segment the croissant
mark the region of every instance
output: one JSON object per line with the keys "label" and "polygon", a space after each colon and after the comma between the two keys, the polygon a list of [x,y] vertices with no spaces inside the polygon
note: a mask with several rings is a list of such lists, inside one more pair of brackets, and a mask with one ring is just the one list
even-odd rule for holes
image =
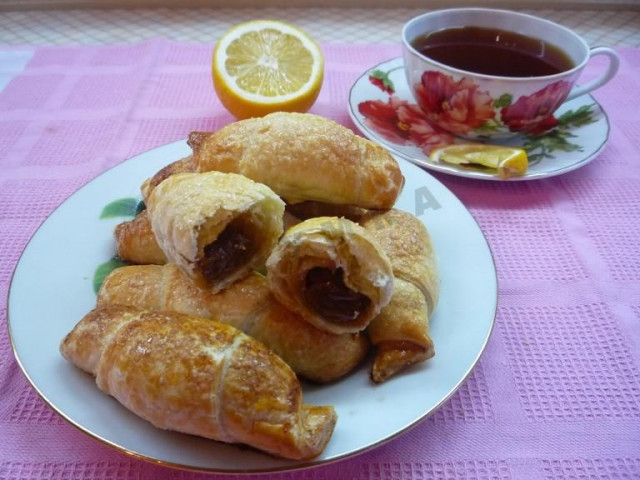
{"label": "croissant", "polygon": [[142,210],[133,220],[129,221],[123,222],[116,226],[114,234],[117,251],[119,258],[126,262],[136,264],[156,264],[161,265],[167,263],[166,256],[160,247],[152,231],[151,224],[148,214],[148,210]]}
{"label": "croissant", "polygon": [[204,173],[183,173],[172,175],[157,186],[149,195],[147,206],[152,229],[158,244],[168,259],[179,267],[195,282],[216,292],[221,290],[263,264],[283,231],[284,202],[268,187],[233,173],[208,172]]}
{"label": "croissant", "polygon": [[191,155],[173,162],[160,169],[154,176],[144,181],[141,187],[141,191],[144,201],[146,202],[152,190],[159,184],[166,179],[175,174],[182,173],[198,173],[198,165],[196,159]]}
{"label": "croissant", "polygon": [[330,217],[317,217],[305,221],[287,230],[267,260],[266,266],[269,285],[276,298],[289,309],[299,314],[307,321],[319,329],[336,334],[362,331],[369,323],[390,300],[393,289],[393,275],[391,265],[386,255],[368,233],[359,225],[344,218]]}
{"label": "croissant", "polygon": [[[132,220],[123,222],[117,225],[114,234],[118,256],[122,260],[131,264],[150,264],[163,265],[168,262],[166,256],[158,244],[152,229],[147,210],[143,210]],[[283,229],[285,230],[302,221],[286,210],[283,216]]]}
{"label": "croissant", "polygon": [[388,151],[371,141],[356,135],[346,127],[325,118],[310,114],[277,112],[263,117],[234,122],[214,133],[192,132],[188,140],[200,172],[211,171],[233,172],[244,175],[258,182],[266,184],[287,202],[291,204],[309,200],[337,204],[348,204],[371,209],[387,209],[393,206],[402,188],[404,180],[398,164]]}
{"label": "croissant", "polygon": [[129,305],[152,310],[165,310],[211,318],[235,327],[263,343],[285,360],[298,375],[319,383],[325,383],[346,375],[362,361],[370,346],[365,335],[334,335],[318,330],[279,304],[271,295],[265,277],[254,272],[215,295],[208,290],[197,287],[173,263],[162,266],[148,265],[122,267],[111,272],[105,279],[98,293],[97,305],[102,306],[117,304]]}
{"label": "croissant", "polygon": [[343,217],[355,222],[360,220],[367,210],[353,205],[346,205],[308,201],[299,203],[286,205],[286,211],[293,215],[301,220],[305,220],[316,217]]}
{"label": "croissant", "polygon": [[370,324],[368,330],[371,341],[376,350],[372,371],[372,377],[375,382],[379,383],[410,365],[427,360],[435,354],[433,342],[429,334],[429,317],[437,303],[439,292],[439,278],[434,254],[429,234],[422,222],[411,214],[397,210],[390,210],[386,212],[370,212],[363,217],[360,223],[378,242],[392,263],[395,288],[390,302]]}
{"label": "croissant", "polygon": [[95,309],[83,318],[63,340],[60,349],[63,356],[78,367],[94,375],[99,389],[114,397],[127,408],[156,427],[200,436],[229,443],[243,443],[277,456],[293,459],[310,459],[320,454],[330,439],[337,419],[334,409],[328,406],[310,406],[303,403],[301,387],[294,373],[282,360],[259,342],[230,326],[197,317],[165,312],[150,312],[126,306],[110,306]]}

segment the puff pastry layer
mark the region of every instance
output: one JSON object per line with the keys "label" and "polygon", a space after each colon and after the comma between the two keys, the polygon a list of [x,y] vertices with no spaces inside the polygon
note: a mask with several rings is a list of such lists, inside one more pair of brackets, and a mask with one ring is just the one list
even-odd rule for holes
{"label": "puff pastry layer", "polygon": [[370,212],[361,219],[361,225],[376,239],[391,261],[395,278],[395,290],[390,302],[371,323],[368,331],[372,342],[376,349],[372,373],[372,377],[375,382],[381,382],[410,365],[427,360],[435,354],[433,342],[429,334],[429,318],[437,303],[439,292],[439,279],[435,256],[428,231],[420,220],[408,213],[397,210],[390,210],[386,212]]}
{"label": "puff pastry layer", "polygon": [[386,149],[362,137],[356,135],[349,129],[335,122],[319,116],[308,114],[279,112],[262,117],[234,122],[214,133],[192,132],[188,141],[201,172],[210,171],[232,172],[241,174],[270,187],[288,203],[296,203],[309,200],[337,204],[349,204],[370,209],[387,209],[393,206],[402,188],[404,180],[397,162]]}
{"label": "puff pastry layer", "polygon": [[156,187],[149,196],[147,204],[152,229],[158,244],[168,259],[177,265],[196,283],[217,292],[262,265],[283,231],[284,202],[268,187],[237,174],[216,172],[200,173],[181,173],[170,176]]}
{"label": "puff pastry layer", "polygon": [[[147,210],[143,210],[132,220],[123,222],[117,225],[114,234],[118,255],[120,259],[130,264],[147,265],[145,264],[165,265],[168,261],[166,256],[158,244],[152,229]],[[283,216],[283,227],[285,230],[301,221],[286,209]]]}
{"label": "puff pastry layer", "polygon": [[173,175],[180,173],[198,173],[199,171],[198,164],[195,158],[191,155],[188,156],[167,165],[154,174],[154,176],[144,181],[141,187],[141,191],[144,201],[146,202],[152,190],[163,181]]}
{"label": "puff pastry layer", "polygon": [[371,321],[390,300],[393,289],[393,274],[389,260],[376,241],[359,225],[347,219],[335,217],[318,217],[306,220],[287,230],[267,260],[267,276],[271,290],[281,303],[321,330],[337,334],[362,331]]}
{"label": "puff pastry layer", "polygon": [[161,265],[167,263],[166,256],[160,247],[153,233],[148,213],[148,210],[143,210],[132,220],[120,223],[115,228],[114,235],[117,251],[119,258],[126,262],[136,264],[156,264]]}
{"label": "puff pastry layer", "polygon": [[104,306],[116,304],[129,305],[152,310],[163,310],[206,317],[234,326],[263,343],[282,358],[297,374],[315,382],[323,383],[335,380],[345,375],[359,365],[368,351],[369,345],[366,335],[350,334],[334,335],[319,330],[282,306],[272,296],[264,276],[253,273],[217,294],[198,287],[192,282],[173,263],[162,266],[152,265],[129,266],[116,269],[106,277],[98,294],[98,306]]}
{"label": "puff pastry layer", "polygon": [[243,443],[278,456],[294,459],[310,459],[320,454],[331,437],[337,417],[332,407],[309,406],[303,403],[301,387],[295,375],[283,361],[260,343],[230,326],[197,317],[164,312],[149,312],[131,307],[113,306],[96,309],[85,316],[63,340],[59,349],[66,359],[95,376],[98,387],[115,398],[131,411],[159,428],[183,432],[229,443]]}

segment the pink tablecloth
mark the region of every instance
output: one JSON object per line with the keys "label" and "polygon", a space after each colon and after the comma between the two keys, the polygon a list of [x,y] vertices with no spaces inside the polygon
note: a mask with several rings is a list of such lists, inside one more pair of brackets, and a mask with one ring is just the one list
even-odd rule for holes
{"label": "pink tablecloth", "polygon": [[[513,478],[640,478],[640,50],[621,50],[622,68],[615,80],[595,93],[612,123],[610,142],[600,157],[580,170],[555,178],[532,182],[492,183],[438,175],[439,179],[457,194],[475,216],[491,244],[498,270],[500,290],[497,324],[485,354],[466,383],[439,411],[403,436],[372,451],[339,463],[296,473],[274,474],[268,478],[342,479]],[[28,65],[0,94],[0,322],[6,323],[6,299],[13,269],[27,241],[47,215],[78,187],[111,166],[145,150],[185,137],[192,129],[213,130],[233,120],[216,99],[208,74],[211,46],[154,41],[128,46],[37,48]],[[188,479],[205,477],[145,463],[103,446],[58,418],[34,393],[14,361],[8,336],[0,335],[0,479]],[[326,45],[326,80],[313,112],[351,126],[346,107],[349,86],[362,71],[399,53],[398,46],[359,47]]]}

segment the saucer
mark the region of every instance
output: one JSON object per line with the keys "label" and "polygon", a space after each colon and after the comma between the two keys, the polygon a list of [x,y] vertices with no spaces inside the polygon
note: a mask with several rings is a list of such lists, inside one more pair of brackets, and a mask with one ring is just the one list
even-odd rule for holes
{"label": "saucer", "polygon": [[[349,94],[349,115],[362,134],[384,146],[393,153],[425,168],[458,176],[486,180],[504,180],[494,172],[431,162],[428,154],[433,148],[454,143],[465,143],[464,139],[455,138],[433,127],[416,104],[405,77],[403,59],[395,58],[384,62],[364,72],[353,85]],[[494,141],[489,143],[524,148],[528,153],[529,164],[526,175],[505,179],[509,181],[541,179],[566,173],[586,165],[600,154],[608,141],[610,126],[607,116],[601,106],[592,96],[587,94],[566,102],[555,112],[553,120],[554,127],[538,135],[521,135],[502,141]],[[402,107],[403,115],[402,121],[398,116],[398,107]]]}

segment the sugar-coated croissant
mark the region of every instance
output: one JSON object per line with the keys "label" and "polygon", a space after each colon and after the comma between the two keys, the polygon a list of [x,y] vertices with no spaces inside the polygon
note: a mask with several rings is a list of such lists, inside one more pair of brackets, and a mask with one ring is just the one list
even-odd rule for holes
{"label": "sugar-coated croissant", "polygon": [[388,258],[375,240],[359,225],[344,218],[332,217],[318,217],[306,220],[287,230],[270,255],[266,264],[269,285],[276,298],[285,306],[301,315],[307,321],[323,331],[339,334],[364,330],[371,321],[390,300],[393,289],[393,272]]}
{"label": "sugar-coated croissant", "polygon": [[[158,244],[152,229],[147,210],[143,210],[134,219],[120,223],[116,226],[114,235],[118,257],[126,263],[144,265],[148,264],[163,265],[168,262],[166,256]],[[285,230],[302,221],[286,210],[283,216],[283,229]]]}
{"label": "sugar-coated croissant", "polygon": [[148,214],[148,210],[143,210],[132,220],[123,222],[116,226],[114,234],[118,256],[121,259],[126,262],[136,264],[156,264],[161,265],[167,263],[167,257],[159,246],[151,227],[151,223]]}
{"label": "sugar-coated croissant", "polygon": [[429,334],[429,317],[436,305],[439,293],[439,279],[435,256],[427,229],[421,221],[409,213],[397,210],[391,210],[384,212],[370,212],[361,219],[360,224],[376,239],[391,261],[395,278],[394,294],[389,303],[371,323],[368,330],[372,342],[376,349],[372,373],[372,377],[375,382],[382,382],[392,375],[413,364],[427,360],[435,354],[433,342]]}
{"label": "sugar-coated croissant", "polygon": [[211,318],[235,327],[263,343],[285,360],[297,374],[319,383],[329,382],[345,375],[359,365],[367,353],[369,345],[366,335],[350,334],[334,335],[319,330],[282,306],[271,295],[265,277],[256,273],[251,274],[217,294],[196,286],[173,263],[162,266],[152,265],[126,266],[115,270],[106,277],[98,294],[98,306],[118,304],[129,305],[152,310],[165,310]]}
{"label": "sugar-coated croissant", "polygon": [[278,112],[262,117],[233,122],[214,133],[192,132],[188,141],[201,172],[210,171],[234,172],[244,175],[258,182],[266,184],[288,203],[311,201],[338,204],[348,204],[371,209],[387,209],[392,207],[400,193],[404,182],[398,163],[388,151],[373,142],[354,134],[351,130],[331,120],[311,114]]}
{"label": "sugar-coated croissant", "polygon": [[344,217],[357,223],[368,210],[352,205],[319,202],[311,201],[306,201],[299,203],[286,205],[286,211],[293,215],[301,220],[305,220],[316,217]]}
{"label": "sugar-coated croissant", "polygon": [[216,172],[200,173],[180,173],[171,176],[158,185],[149,195],[147,205],[152,229],[158,244],[168,259],[179,267],[195,282],[216,292],[221,290],[263,264],[283,231],[284,202],[268,187],[237,174]]}
{"label": "sugar-coated croissant", "polygon": [[191,155],[168,164],[162,168],[150,178],[144,181],[141,187],[141,191],[144,201],[146,202],[152,190],[163,181],[173,175],[180,173],[198,173],[199,171],[196,159]]}
{"label": "sugar-coated croissant", "polygon": [[197,317],[165,312],[150,312],[126,306],[111,306],[95,309],[83,318],[63,340],[60,349],[63,356],[78,367],[96,376],[97,386],[136,414],[159,428],[191,434],[225,442],[246,444],[274,455],[292,459],[310,459],[321,453],[331,437],[337,417],[333,408],[328,406],[310,406],[303,403],[301,386],[292,370],[276,355],[259,342],[230,326]]}

